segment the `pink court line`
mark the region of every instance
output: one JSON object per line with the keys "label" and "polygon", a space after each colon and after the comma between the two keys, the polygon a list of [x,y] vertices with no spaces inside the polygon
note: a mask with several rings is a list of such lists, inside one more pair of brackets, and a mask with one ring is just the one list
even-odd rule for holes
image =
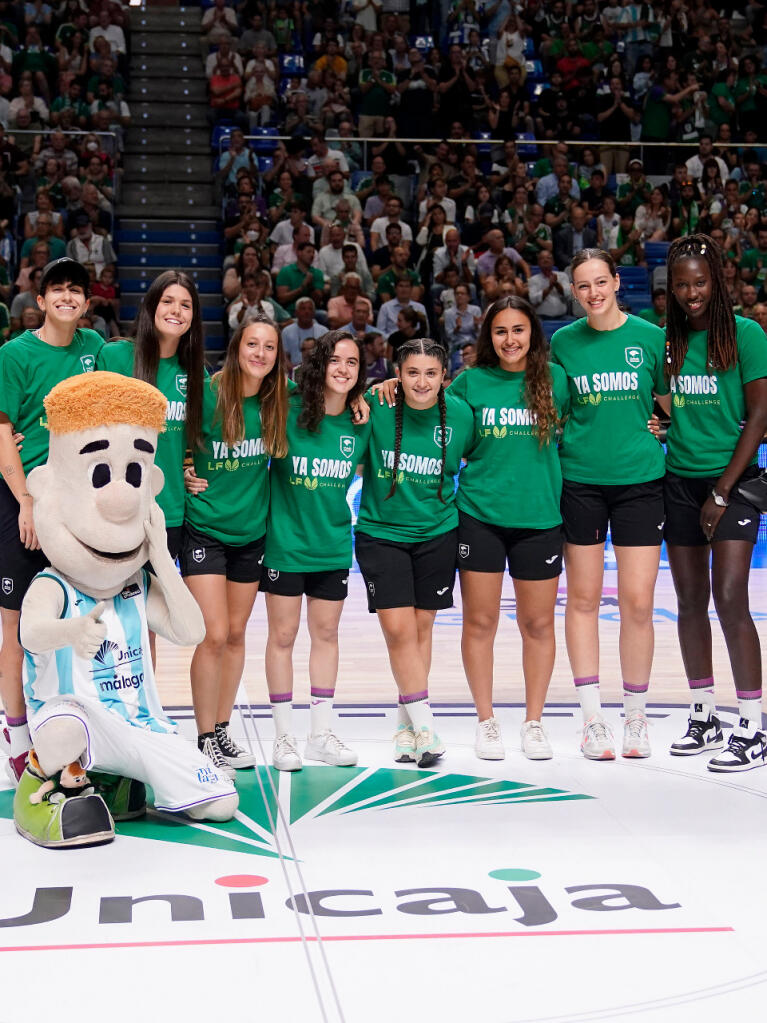
{"label": "pink court line", "polygon": [[[733,933],[734,927],[702,927],[680,928],[569,930],[522,932],[488,932],[420,933],[369,935],[328,935],[321,938],[323,942],[358,941],[384,941],[452,939],[552,937],[680,934]],[[318,937],[310,936],[303,939],[298,935],[292,936],[179,940],[124,942],[60,944],[0,947],[0,953],[135,948],[151,948],[271,943],[280,944],[318,941]]]}

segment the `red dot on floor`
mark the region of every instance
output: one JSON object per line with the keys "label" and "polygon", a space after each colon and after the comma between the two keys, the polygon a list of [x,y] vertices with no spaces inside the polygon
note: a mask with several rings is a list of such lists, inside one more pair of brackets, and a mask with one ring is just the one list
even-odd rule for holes
{"label": "red dot on floor", "polygon": [[240,888],[241,887],[254,887],[263,885],[267,883],[269,879],[259,875],[243,874],[236,874],[234,875],[228,875],[215,879],[215,883],[219,886]]}

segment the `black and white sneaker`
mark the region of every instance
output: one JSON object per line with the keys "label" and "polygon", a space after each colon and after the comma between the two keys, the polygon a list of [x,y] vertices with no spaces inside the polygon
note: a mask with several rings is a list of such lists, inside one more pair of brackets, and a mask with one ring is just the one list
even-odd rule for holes
{"label": "black and white sneaker", "polygon": [[248,752],[237,744],[233,739],[226,725],[218,723],[215,726],[215,736],[224,761],[231,767],[238,769],[244,769],[254,767],[257,762],[257,757],[253,754]]}
{"label": "black and white sneaker", "polygon": [[235,770],[229,765],[225,759],[214,734],[209,733],[198,737],[198,748],[201,753],[208,758],[216,769],[225,776],[233,779],[235,775]]}
{"label": "black and white sneaker", "polygon": [[670,755],[683,756],[694,755],[707,751],[722,749],[724,742],[720,721],[707,705],[694,702],[691,707],[686,734],[671,744]]}
{"label": "black and white sneaker", "polygon": [[753,722],[741,717],[738,726],[733,730],[725,750],[708,762],[708,769],[714,772],[725,773],[744,771],[758,767],[767,766],[767,735]]}

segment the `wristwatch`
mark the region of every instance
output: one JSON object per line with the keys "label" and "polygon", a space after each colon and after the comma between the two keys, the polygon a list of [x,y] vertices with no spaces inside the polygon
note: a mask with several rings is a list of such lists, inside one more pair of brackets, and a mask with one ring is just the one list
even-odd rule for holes
{"label": "wristwatch", "polygon": [[719,507],[724,508],[728,508],[728,501],[721,495],[717,493],[715,489],[712,489],[711,494],[715,504]]}

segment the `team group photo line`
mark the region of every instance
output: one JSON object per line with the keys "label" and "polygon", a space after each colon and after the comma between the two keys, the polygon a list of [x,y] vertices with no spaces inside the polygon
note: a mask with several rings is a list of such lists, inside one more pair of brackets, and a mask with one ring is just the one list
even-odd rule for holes
{"label": "team group photo line", "polygon": [[[371,614],[378,618],[398,696],[393,761],[426,769],[445,755],[428,696],[436,613],[451,608],[457,575],[462,603],[461,657],[476,712],[475,751],[478,758],[501,761],[507,752],[493,705],[494,649],[506,570],[513,585],[522,662],[502,669],[525,680],[521,754],[534,761],[554,756],[542,719],[555,661],[555,612],[562,571],[566,577],[565,641],[582,714],[580,752],[591,761],[650,757],[646,704],[653,660],[653,598],[664,541],[678,606],[678,641],[690,692],[688,725],[663,755],[704,755],[710,772],[739,772],[767,765],[759,637],[749,610],[749,575],[767,490],[756,457],[767,428],[767,337],[759,322],[736,315],[728,293],[721,248],[710,235],[695,232],[673,241],[668,252],[665,329],[625,310],[619,299],[621,267],[601,248],[576,251],[567,285],[584,315],[547,335],[533,305],[516,293],[494,299],[478,320],[475,344],[457,366],[445,344],[410,329],[379,340],[386,371],[373,386],[367,339],[348,328],[318,330],[293,373],[280,326],[263,310],[241,317],[215,372],[207,368],[200,300],[194,281],[182,271],[164,270],[147,287],[130,337],[109,341],[82,324],[92,295],[90,271],[67,255],[43,267],[36,302],[43,321],[0,346],[0,682],[16,829],[29,841],[49,848],[110,841],[116,821],[144,813],[149,785],[155,809],[211,821],[230,821],[238,808],[236,771],[256,768],[258,757],[240,744],[230,726],[245,665],[246,628],[259,590],[264,593],[267,627],[264,669],[274,727],[272,765],[279,771],[300,771],[305,759],[339,767],[358,764],[334,716],[341,618],[355,557]],[[624,720],[617,744],[600,699],[599,625],[608,530],[615,557]],[[155,636],[194,649],[189,675],[198,743],[185,740],[164,711],[155,679]],[[738,716],[726,742],[715,698],[709,602],[712,596],[734,683]],[[299,743],[293,723],[294,651],[304,599],[309,641],[309,735]],[[357,474],[363,478],[354,531],[348,491]]]}

